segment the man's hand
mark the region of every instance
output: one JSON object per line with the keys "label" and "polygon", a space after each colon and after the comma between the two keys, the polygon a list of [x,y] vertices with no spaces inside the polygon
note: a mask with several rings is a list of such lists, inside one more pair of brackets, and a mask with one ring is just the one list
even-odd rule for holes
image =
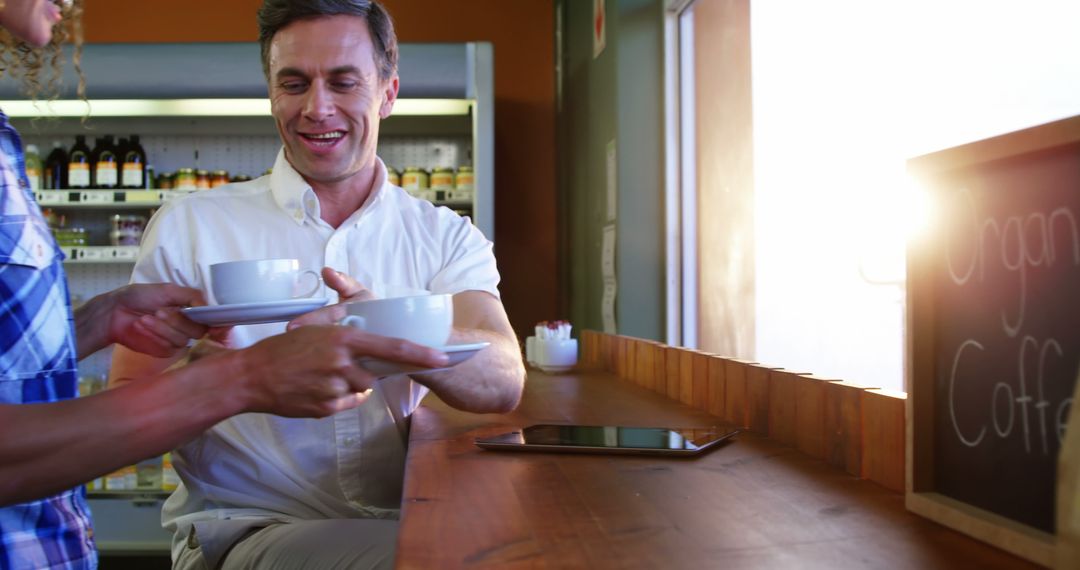
{"label": "man's hand", "polygon": [[[365,400],[377,377],[358,365],[358,357],[369,356],[426,368],[439,368],[448,365],[448,356],[437,350],[400,339],[378,336],[350,327],[316,325],[299,327],[283,334],[267,338],[245,349],[230,352],[233,358],[241,358],[237,377],[246,378],[247,411],[270,413],[293,417],[321,417],[355,407]],[[191,368],[214,365],[216,354],[192,364]]]}
{"label": "man's hand", "polygon": [[169,284],[131,284],[95,297],[80,308],[76,315],[77,337],[81,357],[115,342],[139,352],[158,357],[168,357],[186,347],[190,339],[202,337],[207,331],[207,327],[192,321],[179,312],[182,307],[206,305],[203,294],[195,289]]}
{"label": "man's hand", "polygon": [[370,300],[375,298],[374,294],[362,284],[346,274],[337,271],[329,267],[324,267],[321,272],[324,283],[338,293],[340,303],[321,308],[301,316],[288,323],[287,330],[291,330],[298,327],[312,325],[325,325],[336,324],[347,315],[344,305],[351,302]]}

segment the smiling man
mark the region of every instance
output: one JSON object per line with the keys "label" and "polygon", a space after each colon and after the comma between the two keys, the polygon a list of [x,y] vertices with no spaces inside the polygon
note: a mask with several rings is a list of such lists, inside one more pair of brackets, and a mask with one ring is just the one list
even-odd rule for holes
{"label": "smiling man", "polygon": [[[245,414],[222,422],[173,454],[182,484],[164,505],[163,524],[174,533],[173,558],[175,568],[359,568],[392,566],[403,477],[408,418],[429,389],[450,405],[472,412],[506,412],[517,405],[525,377],[518,345],[499,298],[497,269],[490,242],[466,219],[419,199],[388,183],[384,164],[376,155],[380,121],[391,114],[398,92],[397,45],[390,17],[378,3],[359,0],[267,0],[259,11],[260,41],[273,117],[283,145],[269,176],[194,194],[166,204],[148,225],[133,276],[134,282],[169,281],[209,292],[209,265],[237,259],[298,258],[304,269],[320,269],[327,285],[343,300],[427,292],[454,295],[454,330],[450,343],[490,342],[474,358],[444,372],[360,379],[373,389],[358,407],[320,420],[300,420],[264,414]],[[112,383],[138,382],[173,363],[117,349],[111,373]],[[227,345],[239,349],[286,330],[283,323],[233,327]],[[295,320],[291,327],[332,322],[344,312],[338,304]]]}
{"label": "smiling man", "polygon": [[[376,150],[380,120],[389,116],[397,96],[396,49],[387,49],[387,43],[394,41],[389,23],[368,27],[362,18],[352,17],[323,18],[296,21],[279,32],[263,46],[273,114],[289,164],[308,182],[320,197],[330,201],[330,225],[337,225],[360,207],[370,194],[382,165],[377,165]],[[382,24],[385,11],[374,18]]]}

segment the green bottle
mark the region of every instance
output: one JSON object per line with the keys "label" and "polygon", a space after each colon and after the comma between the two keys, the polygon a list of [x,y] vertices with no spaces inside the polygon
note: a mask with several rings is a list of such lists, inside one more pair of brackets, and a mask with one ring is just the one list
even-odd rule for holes
{"label": "green bottle", "polygon": [[25,166],[30,190],[35,191],[41,190],[42,186],[42,179],[43,163],[37,146],[33,144],[29,144],[26,148],[24,156]]}

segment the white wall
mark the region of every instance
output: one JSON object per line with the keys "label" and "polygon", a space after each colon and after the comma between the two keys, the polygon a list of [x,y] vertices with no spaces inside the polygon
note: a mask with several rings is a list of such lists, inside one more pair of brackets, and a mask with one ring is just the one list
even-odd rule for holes
{"label": "white wall", "polygon": [[767,0],[752,3],[752,35],[757,263],[757,359],[763,363],[891,389],[903,389],[903,262],[905,236],[918,218],[914,193],[906,184],[906,158],[1080,113],[1080,2],[1074,0],[913,0],[888,2],[873,0]]}

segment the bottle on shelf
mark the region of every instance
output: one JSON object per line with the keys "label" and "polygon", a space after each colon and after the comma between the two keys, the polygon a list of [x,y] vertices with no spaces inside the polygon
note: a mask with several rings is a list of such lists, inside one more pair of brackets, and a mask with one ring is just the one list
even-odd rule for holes
{"label": "bottle on shelf", "polygon": [[166,491],[174,491],[178,486],[180,481],[178,475],[173,466],[172,462],[171,453],[165,453],[162,458],[162,468],[161,475],[162,481],[161,488]]}
{"label": "bottle on shelf", "polygon": [[117,188],[124,188],[124,173],[123,168],[126,154],[130,146],[129,138],[124,137],[119,137],[113,148],[114,153],[116,157],[117,167]]}
{"label": "bottle on shelf", "polygon": [[196,175],[194,169],[185,167],[177,170],[177,171],[174,177],[172,188],[176,190],[191,191],[197,190],[196,179]]}
{"label": "bottle on shelf", "polygon": [[98,141],[91,153],[92,177],[91,183],[94,188],[105,189],[113,189],[118,187],[118,162],[112,135],[106,135]]}
{"label": "bottle on shelf", "polygon": [[225,170],[215,170],[210,175],[210,188],[214,188],[225,185],[229,183],[229,173]]}
{"label": "bottle on shelf", "polygon": [[42,189],[42,178],[43,164],[37,146],[33,144],[28,144],[24,153],[25,167],[30,190],[35,191]]}
{"label": "bottle on shelf", "polygon": [[432,169],[429,180],[429,186],[431,190],[442,191],[452,190],[454,187],[454,170],[450,167],[436,167]]}
{"label": "bottle on shelf", "polygon": [[130,146],[129,138],[119,137],[113,149],[116,158],[117,170],[117,188],[124,188],[124,173],[123,168],[125,156]]}
{"label": "bottle on shelf", "polygon": [[58,190],[68,188],[68,175],[67,177],[69,159],[67,151],[63,147],[62,141],[54,141],[52,150],[47,157],[45,161],[45,173],[44,188]]}
{"label": "bottle on shelf", "polygon": [[95,137],[93,146],[89,145],[91,149],[89,161],[90,161],[91,180],[93,180],[93,171],[97,156],[100,152],[103,143],[102,137]]}
{"label": "bottle on shelf", "polygon": [[125,148],[121,150],[122,162],[122,173],[121,186],[124,188],[148,188],[146,174],[146,153],[140,143],[139,136],[133,134],[127,139],[128,143]]}
{"label": "bottle on shelf", "polygon": [[407,166],[401,176],[401,187],[414,197],[420,197],[429,189],[429,175],[426,170],[416,166]]}
{"label": "bottle on shelf", "polygon": [[68,164],[68,187],[74,189],[85,189],[90,188],[91,183],[90,168],[90,149],[87,145],[85,135],[76,135],[76,141],[74,145],[71,149]]}
{"label": "bottle on shelf", "polygon": [[455,177],[455,190],[462,191],[473,191],[475,187],[474,180],[474,172],[472,166],[464,165],[459,167]]}
{"label": "bottle on shelf", "polygon": [[124,467],[104,476],[104,489],[110,491],[131,491],[137,489],[137,474],[135,465]]}
{"label": "bottle on shelf", "polygon": [[54,229],[59,227],[59,217],[53,209],[49,208],[42,208],[42,215],[50,229]]}
{"label": "bottle on shelf", "polygon": [[126,152],[130,145],[128,138],[120,137],[117,141],[113,148],[115,154],[117,159],[118,171],[118,185],[122,187],[123,183],[123,172],[122,168]]}
{"label": "bottle on shelf", "polygon": [[155,457],[140,461],[135,465],[136,477],[136,488],[148,490],[154,489],[159,490],[162,488],[162,457]]}

